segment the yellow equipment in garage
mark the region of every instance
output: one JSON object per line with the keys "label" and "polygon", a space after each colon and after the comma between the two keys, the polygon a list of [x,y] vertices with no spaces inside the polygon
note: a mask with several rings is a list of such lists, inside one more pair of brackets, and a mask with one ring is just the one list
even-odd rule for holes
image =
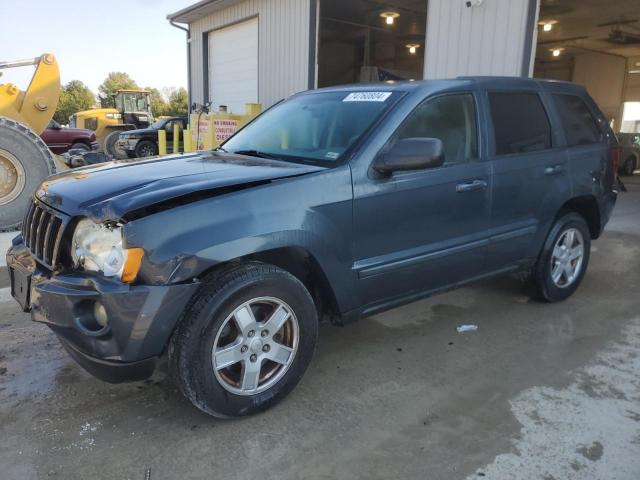
{"label": "yellow equipment in garage", "polygon": [[124,131],[148,127],[154,121],[151,111],[150,92],[143,90],[119,90],[114,96],[116,108],[104,108],[94,109],[78,112],[70,117],[70,126],[92,130],[96,133],[96,137],[102,151],[117,158],[127,158],[126,153],[118,147],[117,142],[120,133]]}
{"label": "yellow equipment in garage", "polygon": [[10,83],[0,84],[0,231],[9,231],[19,228],[28,203],[36,187],[48,176],[55,173],[55,164],[53,155],[39,136],[53,117],[59,100],[61,91],[59,69],[55,56],[46,52],[41,56],[32,59],[0,62],[0,74],[3,69],[34,65],[36,66],[31,82],[25,91]]}

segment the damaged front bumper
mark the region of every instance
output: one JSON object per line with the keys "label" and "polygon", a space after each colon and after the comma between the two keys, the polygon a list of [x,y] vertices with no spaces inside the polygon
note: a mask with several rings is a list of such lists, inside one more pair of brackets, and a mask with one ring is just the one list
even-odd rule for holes
{"label": "damaged front bumper", "polygon": [[144,379],[152,374],[158,359],[164,351],[176,324],[186,306],[198,287],[197,283],[169,285],[130,285],[89,272],[77,272],[55,275],[37,263],[19,236],[7,254],[7,263],[10,273],[12,294],[25,310],[31,312],[32,320],[48,325],[55,333],[72,357],[89,372],[100,379],[113,383]]}

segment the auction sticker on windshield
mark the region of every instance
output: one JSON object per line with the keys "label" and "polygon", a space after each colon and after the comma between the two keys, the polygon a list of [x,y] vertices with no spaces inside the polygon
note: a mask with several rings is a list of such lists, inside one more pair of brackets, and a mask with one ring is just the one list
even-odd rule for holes
{"label": "auction sticker on windshield", "polygon": [[383,102],[391,96],[391,92],[352,92],[343,99],[343,102]]}

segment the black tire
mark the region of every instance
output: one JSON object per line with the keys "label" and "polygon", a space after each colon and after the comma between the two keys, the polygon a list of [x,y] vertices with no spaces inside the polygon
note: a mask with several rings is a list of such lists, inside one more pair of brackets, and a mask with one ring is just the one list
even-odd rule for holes
{"label": "black tire", "polygon": [[5,194],[0,190],[0,216],[0,231],[13,231],[20,228],[29,201],[35,190],[44,179],[55,172],[55,165],[52,153],[37,134],[27,126],[6,117],[0,117],[0,159],[6,167],[11,165],[11,172],[7,169],[0,169],[0,183],[13,184],[13,180],[7,176],[8,181],[2,177],[7,174],[13,177],[17,171],[15,164],[19,170],[19,178],[13,188],[7,186]]}
{"label": "black tire", "polygon": [[153,142],[148,140],[141,140],[136,144],[135,151],[135,157],[140,158],[149,157],[158,155],[158,149],[157,145]]}
{"label": "black tire", "polygon": [[[232,266],[205,279],[199,292],[186,309],[172,337],[169,347],[169,364],[172,375],[176,380],[182,392],[196,407],[213,416],[221,418],[230,418],[250,415],[264,410],[274,405],[288,394],[300,380],[309,364],[314,352],[318,333],[318,320],[315,305],[308,291],[298,279],[287,272],[275,266],[257,262],[251,262]],[[279,380],[265,390],[255,394],[235,394],[224,387],[214,371],[212,355],[216,338],[226,321],[236,308],[257,297],[274,297],[286,303],[297,318],[299,336],[295,356]]]}
{"label": "black tire", "polygon": [[625,161],[622,167],[622,175],[629,176],[633,175],[637,167],[637,165],[636,160],[634,156],[629,156]]}
{"label": "black tire", "polygon": [[74,143],[71,147],[70,150],[74,150],[91,151],[91,147],[86,144],[81,142],[76,142],[78,143]]}
{"label": "black tire", "polygon": [[110,155],[116,159],[126,159],[127,157],[126,151],[118,147],[117,143],[119,136],[123,131],[116,130],[108,134],[105,138],[103,144],[103,148],[104,152]]}
{"label": "black tire", "polygon": [[[581,215],[572,212],[564,215],[555,222],[548,235],[541,253],[532,273],[532,279],[542,300],[549,302],[556,302],[564,300],[569,297],[576,291],[583,279],[587,269],[590,255],[591,235],[587,223]],[[565,286],[558,286],[552,277],[552,259],[554,247],[569,229],[575,229],[580,233],[583,243],[583,253],[582,260],[573,280]]]}

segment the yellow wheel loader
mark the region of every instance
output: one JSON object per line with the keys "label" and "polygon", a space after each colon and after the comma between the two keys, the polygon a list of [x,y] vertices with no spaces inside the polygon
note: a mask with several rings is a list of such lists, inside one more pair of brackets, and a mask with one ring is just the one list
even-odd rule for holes
{"label": "yellow wheel loader", "polygon": [[11,231],[20,227],[28,203],[34,191],[43,179],[55,172],[55,164],[53,155],[39,136],[43,132],[55,113],[61,93],[59,67],[54,55],[47,53],[33,59],[0,62],[0,75],[3,69],[33,65],[37,66],[27,90],[23,91],[11,83],[0,84],[0,231]]}
{"label": "yellow wheel loader", "polygon": [[127,154],[116,145],[120,133],[124,131],[148,127],[154,121],[151,111],[150,92],[142,90],[120,90],[114,96],[115,108],[106,108],[94,109],[78,112],[70,117],[70,127],[83,128],[95,131],[97,140],[103,152],[117,158],[127,158]]}

